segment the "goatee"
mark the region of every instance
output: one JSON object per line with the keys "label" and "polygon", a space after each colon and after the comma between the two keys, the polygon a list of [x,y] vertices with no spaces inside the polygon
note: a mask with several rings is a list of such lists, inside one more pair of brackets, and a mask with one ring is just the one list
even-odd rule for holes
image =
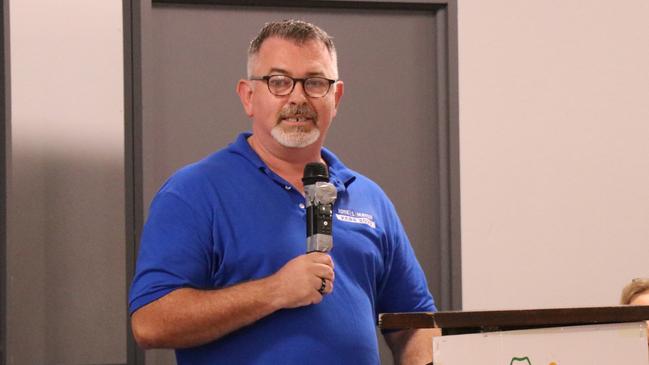
{"label": "goatee", "polygon": [[[316,142],[320,136],[320,132],[317,126],[317,113],[307,105],[290,105],[282,109],[279,114],[277,124],[271,130],[271,134],[276,141],[282,146],[292,148],[301,148],[306,147]],[[304,119],[303,125],[286,125],[281,122],[285,119]]]}
{"label": "goatee", "polygon": [[276,141],[282,146],[292,148],[301,148],[306,147],[316,142],[320,136],[320,132],[318,128],[314,126],[310,128],[305,128],[305,126],[291,126],[289,127],[285,126],[277,125],[271,129],[271,134]]}

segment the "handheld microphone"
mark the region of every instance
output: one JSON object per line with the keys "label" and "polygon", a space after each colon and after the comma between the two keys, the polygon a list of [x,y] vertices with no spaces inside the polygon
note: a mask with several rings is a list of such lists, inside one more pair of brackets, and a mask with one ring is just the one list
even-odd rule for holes
{"label": "handheld microphone", "polygon": [[306,202],[306,221],[307,253],[316,251],[319,252],[329,252],[333,247],[332,233],[333,223],[333,205],[337,196],[337,192],[335,186],[329,182],[329,177],[327,167],[323,164],[319,162],[311,162],[306,165],[302,179],[304,187]]}

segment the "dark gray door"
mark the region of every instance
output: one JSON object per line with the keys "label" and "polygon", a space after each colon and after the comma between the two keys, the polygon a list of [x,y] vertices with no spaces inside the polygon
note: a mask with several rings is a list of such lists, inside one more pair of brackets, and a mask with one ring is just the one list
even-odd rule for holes
{"label": "dark gray door", "polygon": [[[309,9],[211,6],[143,5],[142,93],[143,103],[142,137],[143,169],[143,206],[148,207],[150,200],[164,180],[177,169],[227,145],[241,131],[251,128],[234,91],[237,80],[245,76],[247,44],[265,22],[278,19],[297,18],[315,23],[334,36],[339,56],[340,78],[345,81],[345,96],[326,143],[346,164],[378,182],[394,202],[429,281],[430,288],[439,303],[442,292],[449,289],[449,267],[439,264],[449,260],[444,251],[449,239],[448,177],[448,90],[445,86],[447,59],[438,53],[448,45],[439,42],[445,39],[445,15],[437,11],[356,9]],[[171,352],[149,351],[146,364],[173,364]]]}

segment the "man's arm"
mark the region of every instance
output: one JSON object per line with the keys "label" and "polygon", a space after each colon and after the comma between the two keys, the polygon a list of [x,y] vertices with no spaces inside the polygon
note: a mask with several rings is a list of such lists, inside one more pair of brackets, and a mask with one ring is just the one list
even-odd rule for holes
{"label": "man's arm", "polygon": [[292,308],[320,303],[322,296],[318,291],[321,286],[323,278],[327,280],[325,293],[332,292],[334,279],[333,262],[330,256],[320,253],[313,253],[296,257],[274,274],[265,278],[215,290],[200,290],[189,288],[178,289],[140,308],[134,312],[131,319],[132,329],[137,343],[144,348],[180,348],[196,346],[210,342],[250,324],[283,308]]}
{"label": "man's arm", "polygon": [[424,329],[402,330],[385,334],[384,337],[392,352],[395,364],[404,365],[425,365],[432,362],[432,340],[433,336],[439,335],[439,329]]}

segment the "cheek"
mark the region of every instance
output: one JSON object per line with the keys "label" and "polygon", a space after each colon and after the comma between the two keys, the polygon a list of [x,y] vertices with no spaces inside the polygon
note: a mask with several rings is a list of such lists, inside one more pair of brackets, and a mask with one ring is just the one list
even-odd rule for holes
{"label": "cheek", "polygon": [[332,118],[331,110],[327,108],[317,108],[316,111],[318,115],[318,128],[322,130],[322,129],[326,130],[329,126]]}
{"label": "cheek", "polygon": [[335,115],[336,110],[334,106],[333,99],[331,100],[329,102],[329,100],[325,103],[315,106],[316,110],[317,111],[320,118],[321,119],[325,119],[328,121],[334,117]]}
{"label": "cheek", "polygon": [[269,100],[263,100],[255,103],[253,110],[255,114],[260,120],[265,121],[269,121],[274,122],[277,115],[281,109],[281,105],[280,105]]}

